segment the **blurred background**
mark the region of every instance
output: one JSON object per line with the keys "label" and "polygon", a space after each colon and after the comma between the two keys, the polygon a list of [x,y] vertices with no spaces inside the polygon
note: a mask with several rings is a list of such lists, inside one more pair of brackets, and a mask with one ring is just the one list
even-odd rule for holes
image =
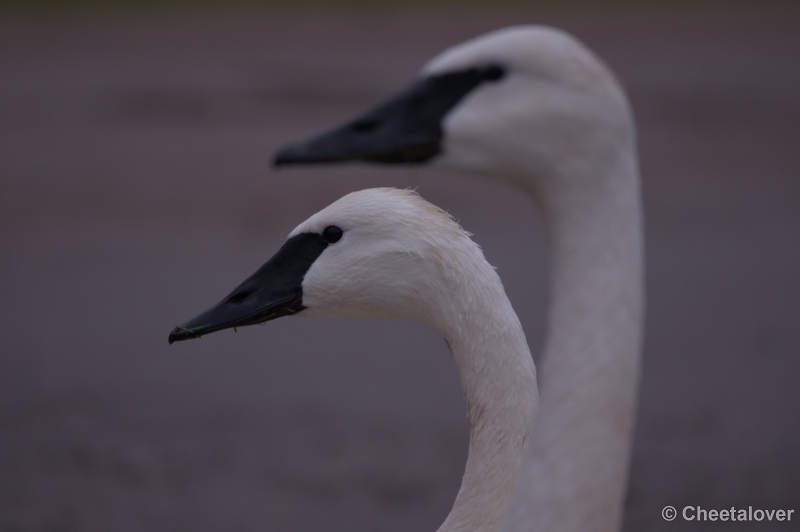
{"label": "blurred background", "polygon": [[[0,531],[435,531],[451,508],[466,459],[468,429],[457,376],[443,341],[421,325],[409,322],[359,322],[290,318],[168,346],[168,331],[216,302],[272,255],[295,225],[349,191],[376,186],[417,187],[422,196],[452,213],[483,247],[490,262],[497,266],[538,361],[547,299],[547,266],[541,226],[529,199],[510,185],[430,170],[347,166],[274,171],[270,156],[282,145],[339,122],[405,88],[425,61],[450,45],[509,24],[546,23],[571,31],[609,62],[629,91],[638,120],[647,225],[647,334],[625,530],[700,530],[710,525],[662,521],[662,506],[800,508],[800,241],[800,6],[795,2],[738,2],[367,3],[201,4],[4,3],[0,12]],[[788,530],[797,525],[784,523],[758,529]]]}

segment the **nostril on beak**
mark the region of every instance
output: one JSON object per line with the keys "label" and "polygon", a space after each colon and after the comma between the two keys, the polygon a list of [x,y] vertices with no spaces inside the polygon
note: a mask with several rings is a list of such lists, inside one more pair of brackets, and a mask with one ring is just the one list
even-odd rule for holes
{"label": "nostril on beak", "polygon": [[352,124],[351,129],[356,132],[370,132],[376,129],[380,124],[380,120],[370,119],[363,119],[357,121]]}
{"label": "nostril on beak", "polygon": [[238,304],[251,295],[255,291],[249,290],[245,290],[232,294],[228,299],[228,303]]}

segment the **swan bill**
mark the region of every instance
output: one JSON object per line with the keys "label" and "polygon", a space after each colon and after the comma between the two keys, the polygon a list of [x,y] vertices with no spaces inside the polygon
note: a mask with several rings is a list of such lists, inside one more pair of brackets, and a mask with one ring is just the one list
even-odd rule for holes
{"label": "swan bill", "polygon": [[330,243],[319,233],[302,233],[288,239],[275,255],[220,302],[191,320],[173,329],[169,335],[169,343],[197,338],[210,333],[230,328],[259,324],[284,316],[294,314],[304,309],[302,301],[302,282],[308,270]]}
{"label": "swan bill", "polygon": [[420,79],[403,92],[352,121],[307,140],[287,146],[278,152],[274,159],[274,166],[297,164],[361,161],[384,163],[424,163],[440,153],[443,134],[442,121],[449,111],[477,86],[486,81],[495,81],[503,76],[504,69],[497,65],[488,65],[483,67],[431,76]]}

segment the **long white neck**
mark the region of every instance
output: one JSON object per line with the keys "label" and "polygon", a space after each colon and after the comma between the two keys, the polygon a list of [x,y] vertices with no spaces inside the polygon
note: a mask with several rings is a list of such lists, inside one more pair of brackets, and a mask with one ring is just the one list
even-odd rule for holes
{"label": "long white neck", "polygon": [[626,482],[638,384],[643,314],[643,235],[638,168],[632,130],[629,140],[611,154],[579,160],[556,168],[552,175],[523,181],[543,211],[551,252],[551,301],[541,375],[541,405],[530,436],[530,444],[519,487],[503,530],[510,532],[609,532],[619,529]]}
{"label": "long white neck", "polygon": [[437,297],[439,307],[433,325],[447,342],[459,371],[463,393],[467,404],[470,427],[469,454],[461,487],[451,512],[438,532],[495,532],[499,530],[513,496],[531,423],[538,401],[535,370],[521,325],[507,297],[497,274],[481,256],[479,262],[459,261],[452,270],[469,270],[453,276]]}

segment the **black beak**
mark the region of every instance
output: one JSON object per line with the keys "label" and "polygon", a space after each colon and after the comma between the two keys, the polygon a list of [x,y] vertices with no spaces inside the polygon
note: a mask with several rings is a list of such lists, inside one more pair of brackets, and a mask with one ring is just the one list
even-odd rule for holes
{"label": "black beak", "polygon": [[169,343],[195,338],[217,331],[229,328],[263,323],[280,317],[297,313],[305,308],[302,303],[302,281],[307,271],[328,245],[321,235],[314,233],[303,233],[290,238],[274,256],[219,303],[193,319],[173,329],[168,338]]}
{"label": "black beak", "polygon": [[493,65],[481,68],[476,68],[423,78],[391,100],[367,112],[362,116],[339,127],[302,142],[290,145],[279,151],[274,160],[276,166],[295,164],[359,161],[386,163],[422,163],[440,153],[443,132],[441,123],[446,114],[469,92],[484,81],[494,81],[501,78],[504,72],[501,67]]}

